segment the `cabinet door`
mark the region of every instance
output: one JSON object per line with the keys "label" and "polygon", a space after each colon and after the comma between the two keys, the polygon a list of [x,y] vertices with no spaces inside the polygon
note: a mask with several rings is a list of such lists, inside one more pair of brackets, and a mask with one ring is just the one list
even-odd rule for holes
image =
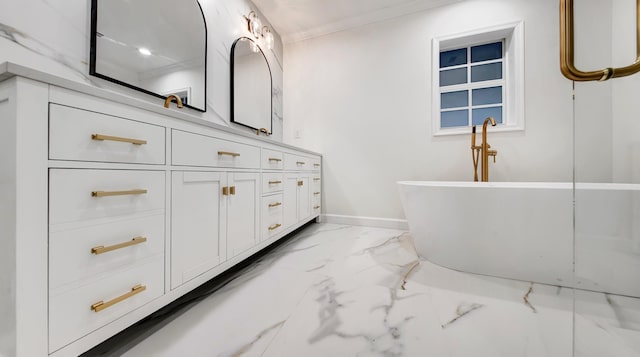
{"label": "cabinet door", "polygon": [[259,227],[259,217],[260,177],[260,173],[228,173],[228,179],[229,192],[227,207],[227,246],[228,258],[233,257],[246,250],[256,245],[259,241],[260,232]]}
{"label": "cabinet door", "polygon": [[298,177],[298,221],[302,221],[308,219],[311,215],[311,207],[312,203],[311,196],[311,182],[309,174],[303,174]]}
{"label": "cabinet door", "polygon": [[284,177],[283,200],[283,228],[286,229],[290,227],[298,222],[298,174],[285,174]]}
{"label": "cabinet door", "polygon": [[222,197],[222,189],[226,184],[226,174],[213,172],[172,172],[172,179],[171,270],[171,285],[172,289],[204,273],[226,260],[226,201]]}

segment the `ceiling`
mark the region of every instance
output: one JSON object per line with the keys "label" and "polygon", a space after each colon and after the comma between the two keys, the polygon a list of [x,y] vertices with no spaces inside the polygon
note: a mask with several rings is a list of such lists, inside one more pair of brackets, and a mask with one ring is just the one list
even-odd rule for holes
{"label": "ceiling", "polygon": [[459,2],[464,0],[252,0],[280,35],[285,43],[298,41],[368,24],[452,3]]}

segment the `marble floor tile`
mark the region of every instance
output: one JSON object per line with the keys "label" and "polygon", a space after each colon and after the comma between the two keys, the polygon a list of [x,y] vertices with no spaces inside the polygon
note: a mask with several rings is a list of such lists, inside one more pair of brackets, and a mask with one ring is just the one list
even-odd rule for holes
{"label": "marble floor tile", "polygon": [[117,355],[132,356],[252,356],[275,357],[302,356],[384,356],[495,357],[529,356],[534,357],[607,356],[640,357],[640,299],[610,295],[454,271],[418,258],[410,236],[404,231],[315,223],[281,246],[260,258],[224,287],[188,309],[135,345],[119,349]]}

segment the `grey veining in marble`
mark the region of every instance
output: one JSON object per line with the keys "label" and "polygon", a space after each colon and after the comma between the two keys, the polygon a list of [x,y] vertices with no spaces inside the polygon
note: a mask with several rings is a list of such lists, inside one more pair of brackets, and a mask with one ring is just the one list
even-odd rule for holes
{"label": "grey veining in marble", "polygon": [[230,278],[223,287],[186,311],[142,341],[122,352],[124,356],[171,356],[188,354],[192,356],[254,356],[271,357],[294,356],[421,356],[488,357],[503,356],[574,357],[574,300],[576,345],[575,356],[584,357],[640,357],[640,300],[583,291],[565,288],[456,272],[419,259],[415,253],[410,235],[403,231],[324,224],[315,224],[256,261],[236,277]]}

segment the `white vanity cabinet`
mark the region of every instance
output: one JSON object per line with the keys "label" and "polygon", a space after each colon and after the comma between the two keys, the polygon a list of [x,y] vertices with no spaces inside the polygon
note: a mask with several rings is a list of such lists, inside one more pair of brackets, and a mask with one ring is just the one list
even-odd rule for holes
{"label": "white vanity cabinet", "polygon": [[226,185],[226,174],[218,172],[178,171],[172,173],[172,226],[171,237],[175,237],[171,242],[171,258],[170,262],[171,278],[171,288],[173,289],[219,265],[226,260],[226,202],[223,198],[222,190]]}
{"label": "white vanity cabinet", "polygon": [[[76,356],[86,351],[239,263],[317,217],[321,213],[314,209],[313,178],[320,175],[318,154],[210,123],[189,114],[62,79],[13,64],[0,64],[0,293],[0,356]],[[286,219],[285,212],[293,206],[296,214]],[[286,188],[289,176],[295,184],[292,191]]]}

